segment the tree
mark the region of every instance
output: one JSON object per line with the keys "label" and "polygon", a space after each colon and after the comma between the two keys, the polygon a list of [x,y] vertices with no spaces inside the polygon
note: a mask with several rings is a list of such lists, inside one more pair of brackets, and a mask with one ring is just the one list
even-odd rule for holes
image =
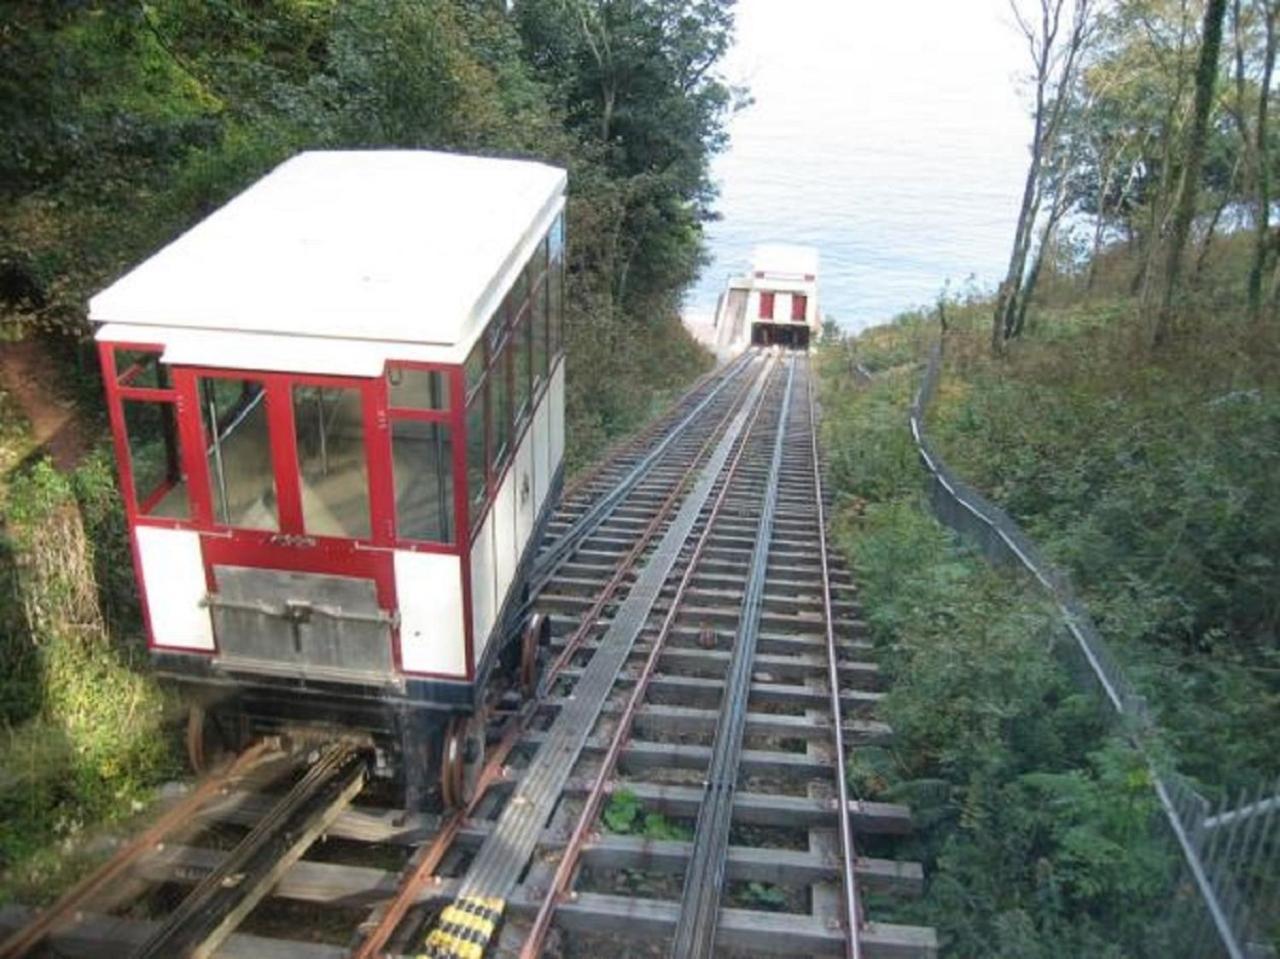
{"label": "tree", "polygon": [[1251,123],[1248,106],[1249,80],[1246,64],[1250,38],[1241,0],[1233,0],[1232,8],[1235,72],[1235,100],[1229,109],[1239,132],[1254,203],[1253,221],[1254,235],[1253,254],[1247,281],[1249,312],[1256,323],[1262,316],[1263,276],[1271,249],[1270,236],[1271,174],[1268,141],[1269,97],[1277,50],[1277,17],[1280,13],[1280,3],[1275,0],[1252,0],[1245,9],[1255,15],[1261,26],[1262,40],[1261,71],[1256,83],[1256,105]]}
{"label": "tree", "polygon": [[1226,0],[1208,0],[1205,10],[1199,54],[1195,78],[1195,94],[1193,120],[1188,135],[1180,175],[1177,204],[1174,215],[1167,257],[1162,301],[1153,326],[1152,343],[1157,347],[1166,342],[1170,334],[1175,301],[1182,282],[1182,259],[1194,214],[1209,129],[1209,119],[1219,67],[1219,57]]}
{"label": "tree", "polygon": [[1005,342],[1016,333],[1022,289],[1034,227],[1042,200],[1042,169],[1051,159],[1080,59],[1091,37],[1094,25],[1093,0],[1038,0],[1038,22],[1028,18],[1015,0],[1011,0],[1011,9],[1027,45],[1032,63],[1033,109],[1033,131],[1029,162],[1006,275],[998,290],[993,315],[991,346],[993,353],[1002,353]]}
{"label": "tree", "polygon": [[711,217],[715,191],[709,175],[709,159],[726,144],[725,123],[735,95],[713,70],[732,40],[734,0],[519,0],[513,10],[537,75],[555,94],[571,128],[588,144],[609,175],[609,189],[620,214],[598,240],[611,282],[610,299],[637,315],[657,310],[657,301],[691,281],[701,264],[701,225]]}

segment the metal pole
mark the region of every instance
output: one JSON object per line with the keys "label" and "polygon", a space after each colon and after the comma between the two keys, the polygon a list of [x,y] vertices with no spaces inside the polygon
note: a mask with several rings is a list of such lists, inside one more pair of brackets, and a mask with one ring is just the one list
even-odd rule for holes
{"label": "metal pole", "polygon": [[203,380],[202,385],[206,394],[212,437],[212,447],[220,497],[222,522],[230,525],[230,510],[221,445],[221,436],[219,428],[218,413],[215,393],[208,380]]}

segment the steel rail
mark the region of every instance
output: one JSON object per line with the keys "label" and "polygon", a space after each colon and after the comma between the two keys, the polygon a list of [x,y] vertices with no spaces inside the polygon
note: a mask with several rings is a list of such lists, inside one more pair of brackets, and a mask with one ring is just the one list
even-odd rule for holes
{"label": "steel rail", "polygon": [[556,869],[520,951],[520,959],[536,959],[540,955],[556,909],[568,893],[584,847],[598,814],[618,761],[627,742],[639,708],[662,655],[715,524],[728,497],[731,485],[764,405],[766,392],[762,390],[739,445],[726,469],[724,482],[712,505],[660,628],[618,720],[599,768],[593,780]]}
{"label": "steel rail", "polygon": [[530,595],[536,595],[577,546],[600,526],[603,521],[645,476],[671,446],[700,416],[722,390],[750,365],[751,354],[746,354],[727,368],[723,377],[698,403],[693,410],[677,423],[603,496],[589,507],[552,543],[537,557],[530,574]]}
{"label": "steel rail", "polygon": [[[474,795],[466,807],[456,812],[441,826],[431,844],[398,888],[396,896],[383,908],[383,913],[376,926],[366,934],[353,954],[353,959],[377,959],[421,892],[433,880],[435,871],[490,787],[502,779],[505,761],[534,716],[536,711],[527,708],[510,722],[501,742],[481,772]],[[682,477],[647,527],[641,541],[625,557],[583,621],[585,627],[574,632],[584,637],[606,603],[642,554],[644,545],[649,542],[690,478],[696,475],[704,455],[732,420],[743,397],[751,389],[749,380],[692,460]],[[558,658],[548,669],[544,683],[554,678],[570,660],[581,640],[575,645],[572,636]],[[732,381],[740,370],[725,371],[726,382]]]}
{"label": "steel rail", "polygon": [[169,809],[154,823],[115,853],[106,863],[78,882],[52,906],[0,945],[0,959],[20,959],[42,943],[63,921],[81,911],[111,883],[123,877],[139,858],[181,826],[189,824],[201,807],[225,790],[229,785],[264,760],[275,744],[269,741],[262,741],[253,745],[202,781],[180,801]]}
{"label": "steel rail", "polygon": [[603,589],[599,592],[590,609],[583,615],[574,631],[566,640],[558,656],[548,668],[543,683],[543,689],[547,687],[571,661],[591,631],[597,624],[600,614],[621,585],[678,501],[681,495],[699,472],[703,460],[732,421],[740,403],[750,390],[751,384],[749,380],[743,384],[741,392],[691,459],[684,472],[637,540],[624,556]]}
{"label": "steel rail", "polygon": [[445,909],[425,940],[426,954],[474,955],[473,947],[486,943],[498,927],[508,899],[535,850],[547,820],[560,799],[585,742],[655,606],[717,486],[718,482],[744,431],[757,397],[763,392],[775,366],[771,360],[757,374],[748,403],[739,409],[656,548],[651,552],[574,687],[524,772],[517,793],[505,804],[493,828],[470,863],[450,906]]}
{"label": "steel rail", "polygon": [[836,767],[837,792],[840,812],[838,818],[844,906],[846,921],[846,959],[862,959],[860,932],[863,922],[856,872],[856,852],[851,821],[839,673],[838,649],[834,631],[834,618],[831,593],[825,510],[813,381],[811,375],[807,380],[809,406],[808,413],[813,466],[814,494],[817,511],[818,542],[822,585],[823,613],[827,658],[827,674],[832,710]]}
{"label": "steel rail", "polygon": [[168,959],[175,956],[203,959],[212,955],[285,872],[325,830],[364,786],[368,772],[363,754],[349,743],[338,741],[324,746],[301,779],[267,813],[212,872],[205,876],[172,912],[163,919],[134,954],[137,959]]}
{"label": "steel rail", "polygon": [[352,959],[380,959],[389,940],[423,891],[434,879],[436,870],[492,786],[504,779],[506,760],[536,712],[531,704],[510,720],[501,739],[485,763],[478,778],[473,796],[466,806],[456,811],[446,820],[422,855],[400,883],[394,897],[385,904],[375,926],[365,934],[359,945],[352,952]]}
{"label": "steel rail", "polygon": [[634,452],[660,434],[665,425],[692,396],[702,389],[718,375],[723,375],[730,367],[723,369],[713,368],[700,376],[676,399],[646,427],[628,437],[622,438],[603,452],[595,463],[583,469],[565,486],[561,499],[567,501],[583,492],[588,485],[601,477],[603,472],[626,455]]}
{"label": "steel rail", "polygon": [[725,876],[730,827],[749,695],[778,496],[778,480],[781,470],[795,375],[795,358],[789,362],[787,381],[779,413],[769,469],[741,612],[741,617],[732,653],[708,770],[697,817],[689,870],[685,877],[679,913],[669,955],[674,959],[710,957],[713,953]]}

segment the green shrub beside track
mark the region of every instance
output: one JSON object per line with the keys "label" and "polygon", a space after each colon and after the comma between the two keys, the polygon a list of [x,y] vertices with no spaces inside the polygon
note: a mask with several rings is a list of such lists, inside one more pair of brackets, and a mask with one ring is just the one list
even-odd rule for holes
{"label": "green shrub beside track", "polygon": [[926,866],[926,895],[916,904],[876,903],[876,915],[936,925],[948,954],[958,956],[1169,955],[1158,928],[1174,863],[1151,828],[1155,802],[1140,758],[1106,730],[1099,705],[1082,693],[1051,650],[1055,614],[1040,596],[1019,580],[1001,575],[963,549],[930,515],[922,493],[922,476],[906,426],[906,410],[919,377],[915,367],[894,361],[870,388],[854,386],[844,351],[830,350],[823,355],[824,436],[837,497],[836,538],[856,566],[864,613],[891,683],[882,714],[896,731],[893,747],[855,750],[851,784],[862,798],[910,802],[918,825],[910,849]]}
{"label": "green shrub beside track", "polygon": [[98,453],[71,474],[58,473],[44,460],[10,480],[2,495],[5,523],[0,549],[0,653],[5,665],[0,677],[0,901],[16,894],[27,901],[51,894],[72,878],[87,854],[86,831],[134,815],[159,781],[178,772],[173,736],[164,726],[170,703],[145,670],[145,648],[140,637],[131,565],[109,457]]}

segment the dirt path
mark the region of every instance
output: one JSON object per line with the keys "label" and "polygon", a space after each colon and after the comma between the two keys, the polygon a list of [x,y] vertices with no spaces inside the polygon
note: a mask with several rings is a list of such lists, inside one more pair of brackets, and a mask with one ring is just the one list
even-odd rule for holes
{"label": "dirt path", "polygon": [[37,341],[23,341],[15,343],[0,343],[0,386],[13,397],[29,421],[36,446],[48,453],[58,469],[67,470],[75,467],[93,444],[85,426],[77,416],[75,402],[59,392],[56,386],[56,366],[41,343]]}

